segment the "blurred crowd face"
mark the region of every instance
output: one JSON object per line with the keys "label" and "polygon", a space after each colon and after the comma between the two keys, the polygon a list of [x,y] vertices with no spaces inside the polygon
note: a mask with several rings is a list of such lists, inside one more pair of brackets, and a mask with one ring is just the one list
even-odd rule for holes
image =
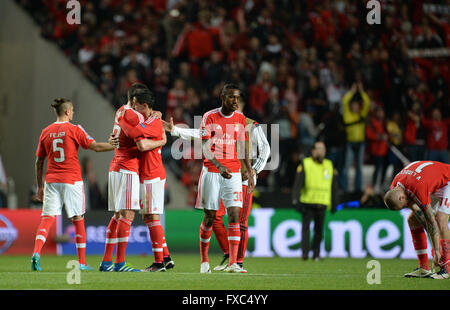
{"label": "blurred crowd face", "polygon": [[439,109],[436,108],[432,110],[432,114],[431,115],[433,120],[437,121],[441,121],[442,119],[442,115]]}

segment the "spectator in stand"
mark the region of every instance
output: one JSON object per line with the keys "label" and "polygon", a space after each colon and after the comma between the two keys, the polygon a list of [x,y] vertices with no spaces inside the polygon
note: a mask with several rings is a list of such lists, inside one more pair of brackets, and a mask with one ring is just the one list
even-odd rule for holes
{"label": "spectator in stand", "polygon": [[366,126],[366,138],[368,146],[368,150],[375,167],[371,181],[372,181],[371,185],[374,189],[375,193],[381,193],[387,167],[388,141],[389,137],[386,130],[385,115],[384,110],[380,107],[375,107],[373,114],[370,118]]}
{"label": "spectator in stand", "polygon": [[421,120],[425,129],[426,129],[427,135],[426,141],[427,143],[427,160],[438,161],[445,163],[449,163],[448,152],[448,131],[450,127],[450,118],[442,120],[442,114],[440,110],[434,107],[431,112],[431,118],[427,118],[423,115],[421,116]]}
{"label": "spectator in stand", "polygon": [[[323,122],[324,126],[319,136],[319,140],[323,141],[327,147],[327,158],[333,162],[333,166],[337,169],[338,175],[342,173],[343,166],[344,162],[345,149],[346,141],[346,133],[344,123],[342,116],[340,112],[340,104],[334,104],[331,110],[324,117]],[[339,187],[342,188],[342,184],[339,183]],[[340,182],[340,178],[338,178],[338,182]]]}
{"label": "spectator in stand", "polygon": [[100,210],[104,210],[107,205],[107,202],[104,195],[101,190],[97,182],[97,178],[93,169],[92,162],[89,157],[83,157],[81,163],[82,161],[82,176],[84,185],[85,199],[85,206],[86,210],[93,210],[91,209]]}
{"label": "spectator in stand", "polygon": [[170,89],[168,93],[167,102],[167,117],[171,117],[174,113],[174,109],[178,106],[183,106],[187,98],[184,82],[181,78],[176,78],[173,84],[173,88]]}
{"label": "spectator in stand", "polygon": [[[389,136],[389,141],[390,145],[398,149],[399,151],[403,152],[403,127],[402,120],[400,112],[396,111],[392,115],[388,120],[386,126],[387,132]],[[402,162],[393,151],[389,148],[388,159],[388,164],[393,166],[393,171],[392,175],[390,179],[392,180],[401,170],[404,166]]]}
{"label": "spectator in stand", "polygon": [[354,83],[351,88],[344,96],[342,100],[343,108],[343,117],[346,128],[346,143],[344,167],[341,176],[342,177],[341,182],[343,191],[348,191],[348,172],[352,164],[355,163],[355,168],[356,172],[353,191],[358,192],[362,192],[362,170],[365,148],[365,126],[366,118],[369,112],[370,104],[370,99],[365,91],[364,91],[362,83]]}
{"label": "spectator in stand", "polygon": [[309,84],[307,89],[303,97],[304,104],[310,108],[311,108],[313,113],[314,117],[315,124],[319,124],[322,120],[323,116],[326,112],[328,110],[328,106],[327,97],[325,92],[319,84],[319,80],[316,75],[312,75],[309,79]]}
{"label": "spectator in stand", "polygon": [[225,73],[221,52],[217,50],[216,50],[211,53],[209,62],[206,64],[206,68],[205,85],[207,89],[208,92],[210,92],[214,86],[221,82]]}
{"label": "spectator in stand", "polygon": [[268,63],[262,63],[260,69],[259,77],[256,83],[250,89],[250,96],[249,105],[252,111],[249,116],[251,118],[260,121],[265,118],[264,109],[264,105],[268,100],[270,96],[273,87],[273,83],[272,79],[274,74],[273,66]]}
{"label": "spectator in stand", "polygon": [[407,157],[411,162],[420,160],[424,160],[425,156],[426,148],[426,132],[421,120],[420,104],[417,101],[407,113],[407,118],[405,126],[404,137],[407,153]]}

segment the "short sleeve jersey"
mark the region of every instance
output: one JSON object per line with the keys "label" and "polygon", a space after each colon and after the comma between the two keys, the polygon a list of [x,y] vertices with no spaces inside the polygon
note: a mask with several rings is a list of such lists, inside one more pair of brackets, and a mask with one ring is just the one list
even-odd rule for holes
{"label": "short sleeve jersey", "polygon": [[[160,178],[162,180],[166,178],[166,174],[164,166],[162,161],[161,152],[162,147],[158,147],[148,151],[143,152],[139,152],[139,171],[140,179],[141,183],[146,180],[152,180],[156,178]],[[142,139],[148,138],[154,140],[161,140],[163,136],[164,131],[161,120],[153,117],[149,117],[143,124],[137,126],[144,126],[144,136],[141,136],[135,139],[136,142]]]}
{"label": "short sleeve jersey", "polygon": [[79,145],[86,150],[95,140],[87,134],[85,130],[79,125],[75,125],[69,122],[55,122],[42,130],[36,152],[36,156],[42,158],[47,157],[47,167],[45,177],[46,183],[66,183],[71,184],[82,180],[81,170],[78,158],[78,151]]}
{"label": "short sleeve jersey", "polygon": [[124,105],[117,110],[114,123],[113,132],[114,135],[119,137],[119,146],[115,149],[114,156],[111,162],[109,171],[124,172],[122,171],[130,172],[134,172],[139,175],[139,167],[138,150],[134,140],[127,136],[119,125],[118,120],[119,113],[124,110],[125,118],[127,113],[132,113],[137,114],[139,118],[142,123],[144,120],[143,116],[138,112],[133,109],[129,108]]}
{"label": "short sleeve jersey", "polygon": [[434,161],[416,161],[406,166],[397,174],[392,183],[390,188],[392,189],[398,185],[404,188],[408,196],[416,202],[421,209],[424,209],[430,202],[430,195],[436,192],[441,188],[447,185],[450,180],[450,165]]}
{"label": "short sleeve jersey", "polygon": [[[220,108],[218,108],[205,113],[203,116],[200,128],[200,136],[202,140],[212,139],[211,150],[218,161],[234,173],[239,172],[241,165],[237,152],[236,145],[237,141],[248,141],[248,136],[245,129],[246,125],[246,118],[241,112],[235,111],[232,115],[228,116],[223,115]],[[219,171],[212,162],[205,158],[203,164],[211,172],[219,172]]]}

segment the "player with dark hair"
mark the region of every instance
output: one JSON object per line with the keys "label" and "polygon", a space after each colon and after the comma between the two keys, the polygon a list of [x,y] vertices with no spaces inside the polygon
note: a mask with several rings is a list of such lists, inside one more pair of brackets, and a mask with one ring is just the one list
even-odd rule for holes
{"label": "player with dark hair", "polygon": [[[160,216],[164,211],[164,194],[166,179],[166,175],[161,156],[161,146],[166,142],[166,138],[161,119],[157,116],[153,115],[154,97],[151,91],[147,89],[136,93],[133,99],[135,109],[144,116],[145,121],[137,125],[137,120],[133,121],[119,117],[119,123],[121,127],[126,132],[133,130],[133,126],[140,126],[143,133],[136,136],[132,134],[128,134],[136,143],[139,153],[140,204],[143,219],[149,230],[155,262],[143,270],[149,272],[162,272],[174,267],[174,263],[171,258],[168,249],[163,228],[160,222]],[[162,145],[158,147],[154,148],[154,141],[161,142]]]}
{"label": "player with dark hair", "polygon": [[238,155],[244,150],[244,164],[248,172],[248,193],[252,193],[254,186],[254,173],[250,163],[250,158],[248,146],[244,141],[248,141],[248,136],[245,130],[246,120],[242,113],[237,111],[239,107],[240,91],[236,85],[226,84],[223,88],[221,94],[222,107],[206,112],[203,116],[200,128],[200,136],[202,140],[202,148],[204,156],[203,167],[198,184],[198,194],[195,208],[204,209],[204,216],[200,228],[200,235],[201,273],[210,273],[208,253],[209,245],[212,232],[212,226],[221,201],[227,209],[229,222],[228,227],[229,259],[228,266],[224,271],[238,273],[247,273],[244,269],[237,264],[237,258],[240,240],[240,230],[239,215],[243,203],[242,180],[240,171],[241,165]]}
{"label": "player with dark hair", "polygon": [[[38,201],[43,201],[42,216],[36,235],[31,265],[32,271],[41,271],[40,261],[41,251],[50,230],[55,221],[56,215],[60,215],[64,204],[67,216],[72,219],[75,230],[75,239],[78,257],[80,265],[80,270],[93,270],[85,261],[86,235],[84,223],[85,203],[85,195],[78,155],[78,146],[98,152],[113,151],[114,145],[104,142],[97,142],[84,131],[83,127],[71,123],[74,114],[72,101],[62,98],[57,98],[51,106],[55,110],[57,117],[56,121],[42,130],[36,154],[36,168],[37,193],[34,198]],[[47,158],[47,167],[44,180],[43,176],[45,158]]]}
{"label": "player with dark hair", "polygon": [[[270,146],[264,133],[261,126],[255,121],[246,117],[246,129],[248,133],[248,141],[249,151],[252,156],[252,168],[254,172],[254,183],[256,184],[257,175],[263,170],[270,155]],[[245,255],[248,239],[248,220],[252,204],[253,192],[247,193],[248,179],[248,173],[243,165],[241,159],[241,169],[243,189],[243,206],[239,214],[240,224],[240,240],[237,258],[237,264],[243,267],[243,262]],[[227,229],[223,222],[223,217],[227,212],[221,200],[219,209],[216,213],[216,217],[213,223],[213,232],[224,255],[220,263],[213,269],[219,271],[224,270],[228,266],[229,256],[229,247]],[[168,122],[163,121],[164,128],[173,136],[180,137],[185,140],[200,139],[199,130],[191,128],[182,128],[173,124],[173,118]],[[241,96],[238,112],[242,112],[244,107],[244,103]]]}
{"label": "player with dark hair", "polygon": [[[450,165],[439,162],[431,161],[417,161],[411,163],[405,167],[397,174],[392,183],[389,191],[385,194],[384,201],[387,207],[392,210],[400,210],[404,208],[410,208],[412,211],[408,218],[408,222],[419,262],[419,268],[410,273],[405,274],[405,277],[431,277],[435,279],[445,279],[449,277],[450,267],[450,231],[448,227],[448,222],[450,211]],[[430,269],[427,252],[427,239],[424,229],[428,232],[433,248],[433,265],[442,267],[439,272],[432,274]],[[440,201],[433,205],[431,203],[431,198],[436,198]]]}
{"label": "player with dark hair", "polygon": [[[138,149],[133,139],[124,133],[118,122],[120,115],[126,119],[132,119],[137,118],[140,123],[144,121],[143,115],[133,109],[133,99],[136,94],[148,89],[145,85],[138,83],[134,83],[128,91],[128,102],[117,110],[113,130],[113,136],[118,139],[118,144],[115,150],[114,156],[110,164],[108,186],[108,210],[115,212],[109,223],[107,229],[104,256],[100,265],[99,270],[105,272],[113,271],[120,272],[139,272],[140,270],[127,265],[125,261],[125,256],[131,225],[134,219],[135,211],[140,210],[139,201],[139,168]],[[112,259],[113,251],[117,243],[115,262],[113,266]],[[154,143],[153,147],[157,147],[161,145],[158,141],[151,141],[148,143]],[[135,135],[139,134],[139,127],[133,127],[138,132],[132,132]]]}

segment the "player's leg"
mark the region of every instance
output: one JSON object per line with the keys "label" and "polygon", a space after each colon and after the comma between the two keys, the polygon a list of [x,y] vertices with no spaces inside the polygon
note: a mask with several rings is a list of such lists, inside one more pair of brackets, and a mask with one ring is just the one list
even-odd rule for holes
{"label": "player's leg", "polygon": [[307,260],[309,258],[310,244],[310,224],[313,217],[312,211],[311,210],[311,206],[305,205],[304,205],[301,212],[302,216],[302,238],[301,242],[302,246],[302,254],[303,260]]}
{"label": "player's leg", "polygon": [[223,222],[223,217],[226,213],[226,210],[221,199],[219,209],[216,213],[216,216],[213,223],[213,232],[224,255],[221,261],[213,270],[219,271],[224,270],[228,264],[229,254],[229,249],[227,229]]}
{"label": "player's leg", "polygon": [[427,251],[427,238],[424,227],[420,223],[415,217],[413,212],[411,212],[407,220],[411,233],[413,243],[418,259],[419,263],[419,267],[412,272],[408,273],[403,276],[407,277],[426,277],[431,274],[429,261]]}
{"label": "player's leg", "polygon": [[235,272],[246,273],[247,271],[240,267],[237,263],[237,256],[239,248],[240,238],[240,220],[239,216],[242,208],[243,202],[242,177],[240,173],[232,173],[232,178],[223,180],[223,186],[221,194],[221,198],[227,210],[228,218],[228,230],[229,252],[229,259],[228,266],[224,271],[231,272]]}
{"label": "player's leg", "polygon": [[450,271],[450,231],[448,227],[448,224],[450,212],[450,185],[443,188],[443,196],[440,200],[440,204],[436,214],[436,220],[439,227],[440,233],[440,249],[441,253],[442,269],[445,269],[447,273],[447,278]]}
{"label": "player's leg", "polygon": [[99,270],[103,272],[111,272],[113,267],[112,262],[113,255],[117,242],[117,229],[118,223],[120,216],[120,212],[114,212],[114,213],[107,227],[106,233],[105,246],[104,255],[102,261],[100,265]]}
{"label": "player's leg", "polygon": [[117,228],[120,215],[119,208],[115,206],[118,205],[120,200],[121,193],[119,192],[120,188],[120,174],[111,170],[108,175],[108,211],[114,212],[108,224],[106,232],[105,245],[104,255],[99,267],[99,271],[104,272],[109,272],[113,271],[113,266],[112,261],[114,250],[116,246],[117,242]]}
{"label": "player's leg", "polygon": [[63,201],[65,206],[66,212],[68,217],[72,219],[72,224],[74,225],[75,233],[75,237],[76,247],[78,259],[80,266],[80,270],[94,270],[86,262],[86,233],[84,221],[85,205],[85,199],[84,186],[82,181],[71,184],[64,184],[65,189],[63,195]]}
{"label": "player's leg", "polygon": [[201,266],[201,273],[209,273],[210,271],[209,262],[209,258],[208,253],[210,241],[212,233],[212,226],[214,219],[216,215],[216,210],[210,210],[204,209],[204,215],[203,220],[200,226],[200,244]]}
{"label": "player's leg", "polygon": [[138,272],[141,271],[126,264],[125,259],[126,252],[131,226],[135,215],[135,211],[140,210],[139,199],[139,176],[136,174],[131,174],[119,173],[121,180],[118,190],[120,196],[115,207],[120,213],[117,228],[117,239],[116,256],[113,270],[117,272]]}
{"label": "player's leg", "polygon": [[222,184],[222,178],[219,173],[209,172],[204,166],[199,179],[198,188],[198,192],[196,204],[196,208],[203,209],[204,213],[203,219],[200,228],[200,250],[201,262],[200,273],[210,273],[210,270],[208,253],[213,223],[216,216],[216,212],[219,208],[221,184]]}
{"label": "player's leg", "polygon": [[148,228],[152,245],[152,249],[154,256],[154,262],[148,267],[143,270],[149,272],[165,272],[166,270],[164,263],[163,247],[164,239],[164,232],[160,221],[161,217],[159,215],[163,213],[164,195],[164,185],[165,181],[161,182],[147,182],[141,183],[140,192],[141,211],[143,215],[143,219]]}
{"label": "player's leg", "polygon": [[46,184],[45,182],[44,187],[44,195],[42,211],[41,218],[39,225],[36,232],[35,240],[33,252],[31,260],[31,271],[42,271],[40,264],[41,251],[46,241],[48,234],[56,219],[56,215],[61,215],[62,203],[58,189],[58,184],[54,183]]}
{"label": "player's leg", "polygon": [[317,261],[320,260],[320,245],[323,238],[323,230],[324,222],[326,211],[326,206],[321,205],[316,208],[314,208],[314,230],[313,247],[312,245],[313,251],[313,259]]}
{"label": "player's leg", "polygon": [[240,240],[237,258],[237,262],[242,268],[248,241],[248,220],[251,209],[252,204],[253,192],[248,193],[248,186],[243,185],[243,206],[240,212],[239,219],[240,217]]}

